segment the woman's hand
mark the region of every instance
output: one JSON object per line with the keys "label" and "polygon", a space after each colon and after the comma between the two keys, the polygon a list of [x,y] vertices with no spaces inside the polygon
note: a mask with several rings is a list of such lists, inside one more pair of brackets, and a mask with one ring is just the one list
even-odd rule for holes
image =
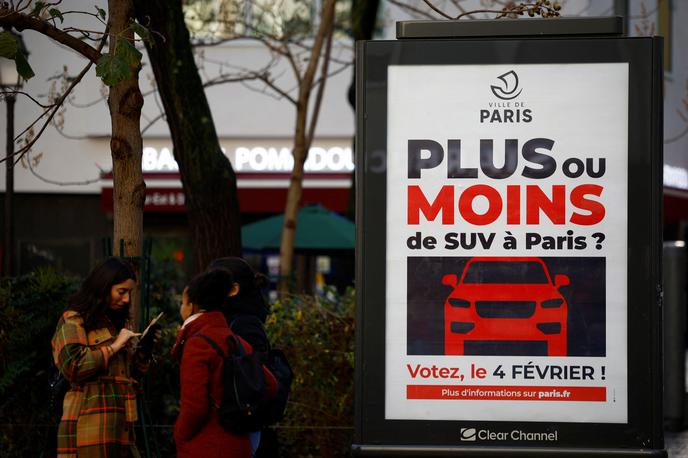
{"label": "woman's hand", "polygon": [[162,334],[162,327],[159,323],[155,323],[150,326],[147,333],[138,343],[137,349],[139,353],[140,353],[148,359],[152,353],[154,347],[157,345],[161,338]]}
{"label": "woman's hand", "polygon": [[123,348],[132,337],[140,336],[142,333],[137,333],[126,328],[122,328],[115,341],[111,346],[114,353],[118,352],[119,350]]}

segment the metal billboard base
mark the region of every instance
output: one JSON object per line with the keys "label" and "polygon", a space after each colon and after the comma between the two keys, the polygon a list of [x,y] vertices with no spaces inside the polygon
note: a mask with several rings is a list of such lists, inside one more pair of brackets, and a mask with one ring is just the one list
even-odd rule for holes
{"label": "metal billboard base", "polygon": [[597,448],[586,449],[582,448],[557,448],[511,447],[470,447],[438,446],[405,446],[383,445],[361,445],[353,444],[352,449],[352,456],[369,457],[454,457],[497,458],[511,457],[515,458],[542,457],[568,457],[572,458],[611,457],[669,457],[666,450],[605,449]]}

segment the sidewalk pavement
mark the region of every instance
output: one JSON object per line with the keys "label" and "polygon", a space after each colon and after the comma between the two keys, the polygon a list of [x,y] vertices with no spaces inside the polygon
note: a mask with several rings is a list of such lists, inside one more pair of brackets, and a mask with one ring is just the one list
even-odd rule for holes
{"label": "sidewalk pavement", "polygon": [[665,432],[665,445],[670,458],[688,458],[688,429],[680,432]]}

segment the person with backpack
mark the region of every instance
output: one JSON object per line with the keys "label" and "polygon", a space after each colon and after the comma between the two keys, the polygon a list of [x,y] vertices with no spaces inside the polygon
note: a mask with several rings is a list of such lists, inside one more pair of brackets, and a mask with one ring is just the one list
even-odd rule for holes
{"label": "person with backpack", "polygon": [[232,331],[251,344],[254,351],[265,353],[269,350],[270,346],[265,330],[264,325],[269,309],[261,291],[269,284],[266,276],[254,270],[242,257],[225,257],[216,259],[208,266],[208,270],[223,269],[231,273],[233,277],[232,287],[222,307],[222,311]]}
{"label": "person with backpack", "polygon": [[259,352],[263,363],[274,373],[278,383],[278,390],[271,402],[264,406],[262,414],[266,421],[261,429],[251,433],[252,445],[257,449],[256,458],[275,458],[279,457],[279,447],[277,434],[269,425],[281,419],[287,400],[293,375],[283,354],[277,351],[271,351],[271,346],[264,327],[269,309],[262,292],[268,284],[268,277],[254,270],[242,257],[224,257],[213,260],[207,269],[224,269],[233,275],[233,283],[222,309],[231,330],[250,344],[255,352]]}
{"label": "person with backpack", "polygon": [[64,397],[62,414],[57,437],[57,457],[138,457],[139,453],[135,446],[134,425],[137,419],[136,401],[137,379],[147,371],[151,355],[132,348],[131,339],[139,335],[128,328],[130,299],[136,283],[136,276],[130,265],[120,258],[110,257],[97,265],[84,281],[77,293],[70,298],[66,310],[59,320],[51,342],[53,357],[56,366],[71,386]]}
{"label": "person with backpack", "polygon": [[[175,424],[174,433],[178,457],[217,457],[246,458],[253,457],[255,451],[252,447],[249,432],[228,426],[225,413],[225,399],[233,394],[234,388],[227,388],[234,380],[227,380],[227,365],[236,355],[251,355],[253,350],[250,344],[238,337],[231,331],[221,310],[232,289],[234,278],[228,270],[214,269],[196,276],[183,292],[180,313],[184,322],[171,353],[181,359],[180,370],[181,394],[179,415]],[[250,373],[249,384],[254,383],[260,387],[260,397],[267,399],[275,395],[276,389],[276,379],[254,358],[259,373]],[[242,373],[245,377],[249,372]]]}

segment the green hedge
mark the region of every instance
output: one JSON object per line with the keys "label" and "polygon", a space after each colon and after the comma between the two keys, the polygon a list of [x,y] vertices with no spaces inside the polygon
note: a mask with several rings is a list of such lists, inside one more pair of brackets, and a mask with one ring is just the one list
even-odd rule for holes
{"label": "green hedge", "polygon": [[48,370],[51,364],[51,349],[50,342],[57,322],[67,302],[67,298],[78,288],[78,281],[73,278],[66,278],[49,269],[44,269],[16,279],[5,279],[0,282],[0,445],[0,456],[14,457],[21,456],[53,456],[55,445],[56,421],[49,409]]}
{"label": "green hedge", "polygon": [[[328,290],[327,298],[295,295],[274,303],[267,324],[267,330],[274,347],[283,349],[295,373],[295,379],[285,417],[275,428],[279,437],[283,457],[332,457],[349,456],[353,433],[353,401],[354,291],[349,289],[343,296]],[[22,277],[0,281],[0,445],[0,457],[33,456],[54,456],[56,422],[49,410],[48,370],[51,356],[50,341],[58,319],[69,297],[79,287],[79,279],[64,277],[51,270],[40,270]],[[178,414],[179,386],[178,362],[168,355],[180,324],[178,308],[183,275],[175,263],[159,263],[154,266],[150,292],[150,317],[164,310],[166,315],[162,341],[156,357],[157,361],[144,381],[144,395],[141,400],[142,422],[137,429],[139,448],[143,455],[167,457],[175,455],[171,428]]]}
{"label": "green hedge", "polygon": [[284,456],[313,457],[334,457],[349,456],[353,437],[354,310],[355,298],[353,289],[349,289],[341,297],[331,290],[323,297],[296,295],[274,303],[267,324],[267,330],[274,347],[281,348],[286,354],[295,373],[295,378],[284,420],[276,427]]}

